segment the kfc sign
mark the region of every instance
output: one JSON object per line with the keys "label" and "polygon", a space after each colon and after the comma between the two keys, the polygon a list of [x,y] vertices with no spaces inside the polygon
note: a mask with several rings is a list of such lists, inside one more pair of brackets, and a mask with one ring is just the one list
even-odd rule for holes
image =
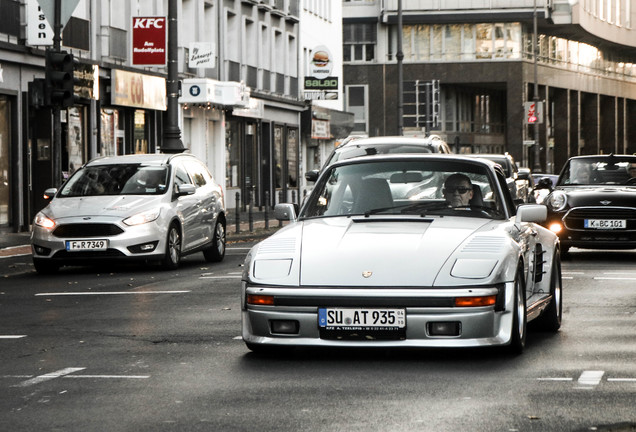
{"label": "kfc sign", "polygon": [[132,65],[165,65],[167,56],[167,21],[166,17],[133,17],[132,26]]}

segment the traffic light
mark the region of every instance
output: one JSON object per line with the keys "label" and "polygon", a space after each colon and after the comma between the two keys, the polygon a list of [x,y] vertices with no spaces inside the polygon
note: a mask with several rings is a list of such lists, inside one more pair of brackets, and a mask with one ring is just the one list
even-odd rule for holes
{"label": "traffic light", "polygon": [[74,60],[73,55],[64,51],[46,51],[46,69],[45,76],[46,84],[45,89],[46,105],[53,106],[58,106],[64,108],[69,107],[74,105]]}

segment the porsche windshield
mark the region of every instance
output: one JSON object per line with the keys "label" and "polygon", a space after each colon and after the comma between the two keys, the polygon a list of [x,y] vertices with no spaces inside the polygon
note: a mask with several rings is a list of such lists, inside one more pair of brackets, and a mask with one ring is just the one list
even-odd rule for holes
{"label": "porsche windshield", "polygon": [[167,190],[167,181],[168,169],[164,166],[145,166],[137,164],[114,164],[112,165],[97,165],[84,167],[75,173],[63,186],[58,196],[63,197],[95,196],[110,195],[161,195]]}
{"label": "porsche windshield", "polygon": [[449,215],[501,219],[505,214],[499,194],[494,186],[486,168],[482,165],[456,161],[404,160],[355,163],[331,168],[317,185],[300,215],[301,218],[328,216],[338,216],[384,214]]}

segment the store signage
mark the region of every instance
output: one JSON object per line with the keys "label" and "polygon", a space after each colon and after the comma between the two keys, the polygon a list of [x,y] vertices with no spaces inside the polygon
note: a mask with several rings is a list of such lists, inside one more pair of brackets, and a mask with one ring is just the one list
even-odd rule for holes
{"label": "store signage", "polygon": [[215,58],[214,45],[211,43],[194,42],[189,44],[189,53],[188,66],[191,68],[215,68]]}
{"label": "store signage", "polygon": [[166,17],[132,17],[132,65],[165,65],[167,56],[167,21]]}
{"label": "store signage", "polygon": [[304,89],[309,90],[338,90],[338,77],[329,77],[322,79],[311,77],[305,77],[304,85]]}
{"label": "store signage", "polygon": [[319,45],[314,48],[307,68],[308,76],[323,79],[329,77],[333,68],[333,59],[329,50],[325,45]]}
{"label": "store signage", "polygon": [[27,37],[26,44],[32,46],[48,46],[53,45],[53,37],[54,33],[52,27],[46,17],[42,8],[37,0],[28,0],[26,4],[27,26]]}
{"label": "store signage", "polygon": [[539,101],[539,102],[524,102],[525,120],[525,124],[539,124],[543,123],[543,103]]}
{"label": "store signage", "polygon": [[338,92],[332,91],[313,91],[304,91],[304,100],[338,100]]}
{"label": "store signage", "polygon": [[111,104],[115,105],[135,107],[164,111],[167,109],[166,94],[166,78],[153,76],[113,69],[111,73],[112,90],[111,91]]}
{"label": "store signage", "polygon": [[75,82],[74,87],[74,91],[77,96],[88,99],[92,99],[99,100],[99,65],[83,64],[75,64],[73,75]]}
{"label": "store signage", "polygon": [[225,106],[244,107],[248,107],[249,105],[251,91],[250,88],[239,82],[225,82],[202,78],[193,78],[189,79],[184,79],[182,83],[183,94],[179,99],[179,103],[198,103],[202,104],[209,103]]}
{"label": "store signage", "polygon": [[330,123],[328,120],[324,120],[312,119],[311,136],[312,139],[331,139],[330,127]]}

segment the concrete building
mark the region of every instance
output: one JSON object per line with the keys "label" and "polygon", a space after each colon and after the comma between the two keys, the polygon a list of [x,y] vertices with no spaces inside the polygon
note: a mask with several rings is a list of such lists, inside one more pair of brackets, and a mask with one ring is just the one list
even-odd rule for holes
{"label": "concrete building", "polygon": [[[457,153],[510,152],[522,165],[548,172],[557,172],[568,157],[580,154],[636,153],[636,0],[535,0],[485,0],[469,1],[429,0],[408,1],[388,0],[344,0],[343,4],[344,64],[346,110],[356,113],[354,130],[374,136],[399,133],[398,113],[401,107],[404,134],[436,133],[445,138]],[[530,104],[536,101],[541,103],[543,110],[537,134],[528,121]],[[402,105],[398,98],[399,38],[403,55]],[[539,142],[539,149],[532,145],[536,135]],[[537,26],[536,38],[534,29],[535,15]],[[397,29],[401,18],[401,34]]]}
{"label": "concrete building", "polygon": [[[79,0],[63,19],[61,49],[73,54],[77,62],[74,74],[81,84],[76,85],[77,98],[74,105],[61,111],[61,146],[54,146],[52,110],[43,103],[42,82],[45,76],[45,52],[53,44],[53,31],[46,14],[36,0],[0,0],[0,230],[27,231],[35,213],[45,205],[42,194],[46,188],[58,185],[77,168],[94,157],[160,151],[166,122],[166,65],[136,60],[133,53],[160,51],[161,45],[136,47],[134,18],[148,18],[144,23],[156,23],[155,18],[167,20],[168,0]],[[299,98],[299,1],[293,0],[179,0],[177,4],[178,32],[178,75],[182,84],[178,120],[184,147],[206,161],[216,179],[225,186],[227,207],[244,206],[251,199],[259,205],[286,197],[299,190],[300,124],[305,102]],[[60,179],[53,174],[56,159],[61,163]]]}

